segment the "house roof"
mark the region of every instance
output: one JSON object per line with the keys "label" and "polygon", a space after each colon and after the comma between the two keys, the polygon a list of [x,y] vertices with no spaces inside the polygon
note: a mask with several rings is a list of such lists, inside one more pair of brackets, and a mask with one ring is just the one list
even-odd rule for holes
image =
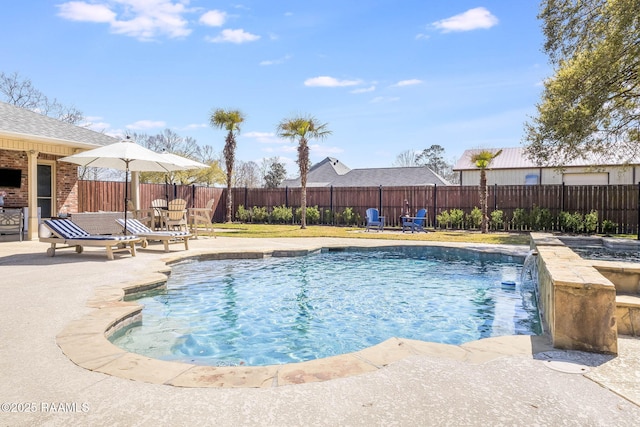
{"label": "house roof", "polygon": [[15,139],[27,139],[59,145],[71,146],[81,148],[95,148],[96,146],[107,145],[118,141],[118,139],[92,130],[74,125],[9,104],[0,101],[0,137]]}
{"label": "house roof", "polygon": [[[323,187],[332,186],[336,187],[387,186],[438,185],[449,185],[448,182],[427,167],[400,167],[351,169],[334,158],[328,157],[311,167],[307,176],[307,187]],[[280,187],[300,187],[300,177],[293,179],[285,180]]]}
{"label": "house roof", "polygon": [[[530,160],[524,153],[524,147],[514,147],[512,148],[490,149],[470,149],[465,151],[453,168],[454,171],[471,170],[477,170],[477,168],[471,160],[473,155],[481,151],[488,151],[495,152],[502,150],[501,154],[493,159],[490,165],[490,169],[508,169],[539,168],[541,166]],[[590,161],[582,159],[576,159],[565,166],[577,167],[581,167],[613,165],[620,165],[623,163],[617,162]]]}

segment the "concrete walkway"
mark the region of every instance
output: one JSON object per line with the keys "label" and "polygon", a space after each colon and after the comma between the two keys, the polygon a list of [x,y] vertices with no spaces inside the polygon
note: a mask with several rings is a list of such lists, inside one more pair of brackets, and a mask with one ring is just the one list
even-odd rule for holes
{"label": "concrete walkway", "polygon": [[[640,340],[621,336],[618,357],[550,349],[544,338],[513,337],[476,341],[452,350],[435,350],[406,356],[385,367],[357,375],[323,381],[267,388],[186,388],[125,379],[76,366],[60,349],[56,337],[70,325],[97,309],[87,305],[106,287],[124,286],[167,269],[165,261],[188,253],[176,250],[166,255],[157,244],[146,250],[139,250],[136,258],[120,253],[113,262],[106,259],[105,251],[89,248],[81,255],[70,250],[59,251],[53,259],[45,255],[47,244],[29,242],[0,242],[0,406],[0,426],[69,425],[137,425],[144,426],[202,424],[225,426],[254,425],[557,425],[637,425],[640,416]],[[354,239],[243,239],[220,236],[216,239],[201,238],[190,243],[189,256],[204,253],[307,250],[329,246],[371,246],[421,243]],[[498,248],[522,253],[523,248]],[[470,245],[481,251],[489,248]],[[465,357],[451,357],[464,352]]]}

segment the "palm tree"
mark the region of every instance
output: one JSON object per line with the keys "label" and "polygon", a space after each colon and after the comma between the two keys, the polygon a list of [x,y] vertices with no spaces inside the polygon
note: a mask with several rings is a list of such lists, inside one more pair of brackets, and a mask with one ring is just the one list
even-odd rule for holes
{"label": "palm tree", "polygon": [[225,160],[227,188],[227,199],[226,222],[232,222],[232,211],[233,203],[231,190],[232,182],[232,177],[235,158],[236,142],[235,135],[240,132],[240,125],[245,119],[244,114],[238,110],[231,110],[217,109],[210,115],[210,123],[212,127],[216,127],[220,129],[224,129],[228,131],[225,141],[225,145],[223,151],[223,155]]}
{"label": "palm tree", "polygon": [[291,139],[293,141],[298,140],[298,157],[297,162],[299,166],[301,185],[301,229],[306,229],[306,193],[307,175],[309,168],[309,151],[308,140],[313,139],[323,139],[332,133],[327,127],[327,123],[321,124],[312,116],[296,116],[298,117],[288,118],[283,120],[278,124],[277,133],[281,138]]}
{"label": "palm tree", "polygon": [[494,159],[501,154],[502,150],[495,152],[488,150],[482,150],[472,155],[470,160],[476,167],[480,169],[480,179],[479,196],[482,214],[481,231],[483,233],[488,233],[488,222],[487,189],[487,182],[486,171]]}

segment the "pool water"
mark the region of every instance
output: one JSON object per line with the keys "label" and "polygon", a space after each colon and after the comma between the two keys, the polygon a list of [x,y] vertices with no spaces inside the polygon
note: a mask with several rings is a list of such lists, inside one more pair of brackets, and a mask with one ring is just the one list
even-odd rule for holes
{"label": "pool water", "polygon": [[175,265],[165,290],[137,299],[144,306],[142,323],[128,328],[114,335],[111,340],[123,349],[159,359],[217,366],[251,365],[255,366],[298,362],[361,350],[393,337],[457,344],[492,336],[542,333],[533,288],[515,282],[520,276],[522,261],[480,260],[464,251],[448,251],[441,248],[399,248],[332,251],[301,257],[241,260],[190,261]]}

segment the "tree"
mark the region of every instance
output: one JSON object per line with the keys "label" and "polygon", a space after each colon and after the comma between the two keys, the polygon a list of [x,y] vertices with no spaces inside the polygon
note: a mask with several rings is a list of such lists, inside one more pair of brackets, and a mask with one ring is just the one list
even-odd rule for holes
{"label": "tree", "polygon": [[260,175],[260,169],[257,163],[252,161],[246,162],[238,161],[235,169],[235,173],[234,186],[239,187],[255,188],[260,187],[261,180]]}
{"label": "tree", "polygon": [[236,141],[235,135],[241,131],[240,126],[245,120],[244,114],[238,110],[231,110],[217,109],[210,115],[210,122],[211,126],[226,130],[227,134],[223,151],[224,161],[226,169],[227,179],[227,204],[226,221],[231,223],[233,204],[231,190],[235,157]]}
{"label": "tree", "polygon": [[416,154],[414,150],[406,150],[399,154],[394,161],[393,166],[400,167],[411,167],[419,165],[417,160],[418,156]]}
{"label": "tree", "polygon": [[279,157],[272,157],[263,160],[263,171],[264,169],[263,177],[266,188],[278,188],[282,183],[286,177],[286,168],[284,163],[280,161]]}
{"label": "tree", "polygon": [[429,168],[434,172],[442,177],[450,183],[458,183],[459,176],[453,171],[453,162],[447,162],[444,158],[445,149],[439,145],[435,144],[416,155],[416,162],[419,165],[423,165]]}
{"label": "tree", "polygon": [[16,72],[8,75],[0,71],[0,91],[4,96],[4,102],[42,114],[59,120],[68,123],[76,125],[83,121],[84,117],[82,112],[72,106],[66,106],[62,104],[55,99],[51,100],[39,90],[34,87],[30,79],[23,78]]}
{"label": "tree", "polygon": [[495,152],[487,150],[482,150],[475,153],[471,156],[471,162],[474,163],[476,167],[480,169],[480,177],[479,196],[482,214],[481,229],[482,233],[488,233],[488,214],[487,191],[487,184],[486,171],[489,167],[491,163],[497,156],[501,154],[502,150]]}
{"label": "tree", "polygon": [[608,160],[630,162],[640,154],[640,44],[638,36],[640,25],[640,0],[543,0],[538,18],[543,21],[543,30],[546,40],[544,49],[555,69],[555,75],[544,83],[544,90],[541,103],[537,104],[537,116],[525,125],[526,151],[531,159],[541,164],[562,167],[574,160],[581,159],[596,163]]}
{"label": "tree", "polygon": [[306,229],[306,191],[307,175],[309,168],[309,151],[308,140],[313,139],[324,139],[332,133],[327,127],[327,123],[321,124],[313,116],[297,116],[282,120],[277,127],[277,133],[281,138],[290,139],[293,141],[298,140],[298,155],[297,162],[299,167],[301,184],[301,229]]}
{"label": "tree", "polygon": [[220,170],[219,162],[212,153],[212,146],[200,147],[194,138],[180,136],[170,129],[166,129],[157,135],[148,135],[143,133],[127,132],[127,136],[137,143],[156,152],[166,151],[175,154],[207,164],[209,168],[185,170],[169,172],[140,172],[139,176],[140,182],[153,183],[174,183],[182,185],[200,184],[211,185],[224,182],[224,173]]}

